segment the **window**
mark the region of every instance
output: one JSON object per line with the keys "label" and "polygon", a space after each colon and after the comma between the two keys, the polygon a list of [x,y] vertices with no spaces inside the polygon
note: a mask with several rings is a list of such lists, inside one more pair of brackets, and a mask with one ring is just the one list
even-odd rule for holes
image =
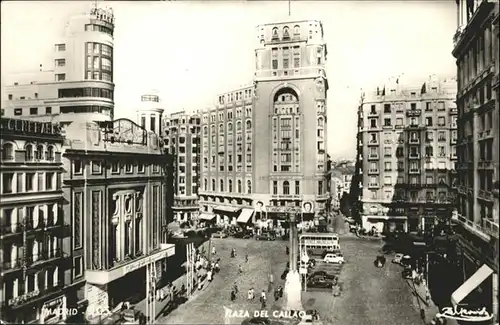
{"label": "window", "polygon": [[36,174],[34,173],[26,173],[26,191],[32,191],[34,190],[34,186],[36,178]]}
{"label": "window", "polygon": [[384,126],[391,126],[391,119],[389,118],[385,118],[384,121]]}
{"label": "window", "polygon": [[54,189],[54,179],[55,173],[51,172],[47,172],[45,175],[45,190],[49,191]]}
{"label": "window", "polygon": [[389,157],[392,155],[392,148],[390,147],[384,147],[384,156]]}
{"label": "window", "polygon": [[91,161],[91,173],[95,175],[96,174],[101,174],[101,162],[99,161]]}
{"label": "window", "polygon": [[402,126],[403,124],[403,119],[401,118],[397,118],[396,121],[396,125],[398,126]]}
{"label": "window", "polygon": [[237,192],[240,193],[242,192],[242,184],[241,180],[238,180],[237,183]]}
{"label": "window", "polygon": [[83,260],[81,256],[79,256],[74,258],[74,278],[77,278],[83,275]]}
{"label": "window", "polygon": [[278,194],[278,183],[277,181],[273,181],[273,194],[276,195]]}
{"label": "window", "polygon": [[12,94],[8,94],[8,98],[9,100],[13,100],[13,95]]}
{"label": "window", "polygon": [[445,131],[439,131],[438,134],[438,141],[446,141],[446,136]]}
{"label": "window", "polygon": [[252,192],[252,187],[251,182],[249,179],[247,182],[247,194],[251,194]]}
{"label": "window", "polygon": [[426,176],[426,184],[433,184],[434,180],[433,181],[433,176]]}
{"label": "window", "polygon": [[55,81],[65,81],[65,76],[67,75],[63,74],[56,74],[55,77]]}
{"label": "window", "polygon": [[55,50],[58,52],[66,51],[66,45],[64,44],[56,44],[55,46]]}
{"label": "window", "polygon": [[445,117],[441,116],[442,117],[438,117],[438,126],[445,126]]}
{"label": "window", "polygon": [[76,175],[82,175],[84,167],[81,160],[74,160],[73,163],[73,173]]}
{"label": "window", "polygon": [[390,176],[385,176],[384,179],[384,185],[392,185],[392,177]]}
{"label": "window", "polygon": [[118,162],[113,162],[111,168],[111,173],[114,174],[118,174],[120,170],[120,163]]}
{"label": "window", "polygon": [[38,108],[36,107],[31,107],[30,110],[30,115],[38,115]]}
{"label": "window", "polygon": [[438,103],[438,111],[444,111],[445,109],[445,103],[441,101],[439,102]]}
{"label": "window", "polygon": [[417,107],[416,103],[411,103],[410,106],[411,111],[412,110],[416,110],[417,108]]}
{"label": "window", "polygon": [[220,182],[219,187],[220,192],[223,192],[224,190],[224,182],[221,178]]}
{"label": "window", "polygon": [[6,194],[11,193],[13,193],[13,188],[12,183],[13,185],[14,174],[12,173],[3,173],[2,189],[3,189],[2,193]]}
{"label": "window", "polygon": [[375,119],[370,119],[370,127],[372,128],[376,128],[377,126],[377,120]]}
{"label": "window", "polygon": [[384,165],[384,170],[387,171],[391,171],[392,169],[392,163],[390,162],[385,162]]}
{"label": "window", "polygon": [[299,68],[300,66],[300,58],[298,57],[294,57],[294,68]]}
{"label": "window", "polygon": [[58,67],[64,67],[66,62],[65,59],[56,59],[55,61],[55,65]]}
{"label": "window", "polygon": [[52,107],[46,107],[45,110],[45,114],[48,115],[52,114]]}
{"label": "window", "polygon": [[426,146],[425,151],[425,156],[428,157],[433,157],[433,147],[431,146]]}
{"label": "window", "polygon": [[288,181],[284,181],[283,184],[283,194],[285,195],[289,195],[290,193],[290,186]]}
{"label": "window", "polygon": [[216,191],[216,183],[215,179],[212,179],[212,191],[216,192],[214,191]]}
{"label": "window", "polygon": [[384,104],[384,113],[391,113],[391,105],[389,104]]}
{"label": "window", "polygon": [[2,160],[14,160],[14,148],[13,144],[9,143],[4,143],[2,150]]}
{"label": "window", "polygon": [[295,194],[298,195],[300,194],[300,181],[295,181]]}
{"label": "window", "polygon": [[425,118],[426,122],[426,126],[433,126],[433,122],[432,117],[427,117]]}
{"label": "window", "polygon": [[433,137],[434,133],[433,131],[426,131],[426,141],[430,142],[433,141]]}
{"label": "window", "polygon": [[426,102],[426,106],[425,111],[432,111],[432,109],[431,102]]}
{"label": "window", "polygon": [[14,110],[14,114],[15,116],[19,116],[23,114],[23,112],[22,108],[15,108]]}
{"label": "window", "polygon": [[278,69],[278,61],[277,59],[273,59],[272,62],[272,69]]}

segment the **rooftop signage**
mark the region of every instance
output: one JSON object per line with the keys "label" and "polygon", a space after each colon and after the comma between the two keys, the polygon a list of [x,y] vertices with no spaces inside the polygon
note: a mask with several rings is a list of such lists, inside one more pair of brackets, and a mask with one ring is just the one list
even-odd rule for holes
{"label": "rooftop signage", "polygon": [[27,120],[16,119],[6,118],[1,118],[0,129],[2,132],[8,132],[23,133],[27,135],[31,135],[38,136],[42,135],[57,136],[61,136],[61,129],[59,125],[49,122],[42,122]]}

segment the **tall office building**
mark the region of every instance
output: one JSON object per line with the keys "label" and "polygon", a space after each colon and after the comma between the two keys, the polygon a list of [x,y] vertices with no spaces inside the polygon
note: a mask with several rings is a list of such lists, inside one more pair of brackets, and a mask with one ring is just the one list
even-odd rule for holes
{"label": "tall office building", "polygon": [[456,151],[454,146],[457,137],[456,124],[457,110],[454,101],[456,93],[456,80],[440,80],[433,75],[425,83],[414,86],[407,84],[400,78],[393,78],[383,87],[364,94],[358,110],[358,161],[355,178],[358,183],[353,186],[360,189],[356,195],[361,202],[359,216],[365,229],[370,230],[374,227],[382,232],[384,226],[397,227],[411,231],[422,230],[436,222],[436,217],[445,219],[451,217],[451,208],[454,204],[454,187]]}
{"label": "tall office building", "polygon": [[253,216],[253,221],[260,220],[284,219],[290,208],[302,210],[303,218],[312,218],[326,212],[330,204],[327,189],[327,136],[326,95],[328,87],[325,69],[327,50],[323,38],[322,22],[311,21],[295,21],[257,26],[256,70],[254,80],[254,87],[246,87],[218,96],[217,108],[202,113],[202,190],[200,194],[202,209],[215,214],[201,216],[211,218],[215,216],[228,220],[246,222]]}
{"label": "tall office building", "polygon": [[473,302],[487,308],[498,322],[498,272],[499,200],[498,196],[499,182],[499,65],[498,39],[499,33],[499,1],[484,1],[458,0],[457,5],[458,29],[454,37],[454,46],[453,55],[457,61],[458,89],[457,99],[458,113],[458,139],[457,144],[458,166],[458,212],[455,218],[457,225],[456,230],[460,235],[459,248],[462,252],[466,278],[474,277],[466,282],[452,294],[453,303],[464,303]]}
{"label": "tall office building", "polygon": [[113,43],[114,23],[115,19],[112,11],[94,8],[88,14],[72,16],[65,26],[63,39],[53,45],[53,66],[47,71],[40,65],[40,71],[33,73],[17,74],[6,76],[2,107],[2,117],[30,119],[57,122],[63,127],[76,120],[101,121],[113,119],[114,105],[113,96],[114,92],[113,73]]}
{"label": "tall office building", "polygon": [[201,118],[197,113],[191,114],[181,111],[164,117],[162,121],[163,127],[162,135],[165,145],[165,149],[173,158],[173,193],[172,218],[180,222],[190,221],[192,217],[197,217],[199,213],[198,196],[198,190],[200,186],[199,180],[200,156],[200,142]]}

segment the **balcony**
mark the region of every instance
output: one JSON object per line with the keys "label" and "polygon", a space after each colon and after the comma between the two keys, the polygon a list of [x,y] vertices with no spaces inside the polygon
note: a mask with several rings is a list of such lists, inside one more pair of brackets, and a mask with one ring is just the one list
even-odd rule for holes
{"label": "balcony", "polygon": [[413,110],[409,110],[406,112],[406,116],[409,117],[417,117],[421,115],[421,110],[419,109],[415,109]]}
{"label": "balcony", "polygon": [[492,163],[491,160],[482,160],[478,162],[478,168],[483,169],[487,169],[492,167]]}
{"label": "balcony", "polygon": [[[469,232],[481,238],[481,239],[489,242],[490,238],[489,230],[485,227],[483,227],[484,221],[480,224],[473,221],[462,215],[457,214],[452,216],[452,220],[457,223],[461,225]],[[498,222],[494,221],[488,224],[489,227],[494,229],[496,223],[496,228],[498,232],[498,223]],[[495,235],[498,239],[498,233]],[[483,219],[484,220],[488,219]]]}
{"label": "balcony", "polygon": [[449,109],[449,113],[450,115],[454,115],[458,114],[458,110],[455,106],[455,108],[451,108]]}
{"label": "balcony", "polygon": [[0,227],[0,234],[2,237],[7,236],[15,235],[18,234],[22,234],[24,229],[24,225],[20,223],[12,223],[14,224],[10,224],[2,225]]}
{"label": "balcony", "polygon": [[369,154],[368,159],[369,160],[374,160],[379,159],[379,157],[378,153],[375,154],[371,153],[373,154]]}
{"label": "balcony", "polygon": [[8,258],[7,260],[2,263],[2,274],[8,273],[9,272],[13,272],[17,270],[21,270],[22,269],[24,264],[24,260],[21,258],[12,259]]}
{"label": "balcony", "polygon": [[409,159],[420,159],[420,154],[418,153],[410,153],[409,155]]}
{"label": "balcony", "polygon": [[375,174],[379,174],[379,169],[377,168],[375,169],[369,169],[368,171],[368,175]]}
{"label": "balcony", "polygon": [[57,249],[54,251],[46,251],[26,257],[26,265],[31,267],[48,263],[58,260],[64,257],[65,257],[65,255],[61,249]]}
{"label": "balcony", "polygon": [[499,227],[498,220],[491,219],[487,218],[483,218],[482,221],[483,230],[491,236],[497,238],[498,240],[499,236]]}
{"label": "balcony", "polygon": [[379,141],[377,140],[371,140],[368,142],[368,146],[377,146],[379,145]]}
{"label": "balcony", "polygon": [[379,183],[369,183],[368,186],[368,188],[379,188]]}
{"label": "balcony", "polygon": [[483,200],[493,202],[493,193],[491,191],[480,189],[478,193],[478,198]]}
{"label": "balcony", "polygon": [[419,168],[410,168],[409,173],[410,174],[419,174],[421,173],[421,169]]}
{"label": "balcony", "polygon": [[409,140],[409,143],[412,144],[418,144],[420,143],[420,139],[418,138],[413,138]]}

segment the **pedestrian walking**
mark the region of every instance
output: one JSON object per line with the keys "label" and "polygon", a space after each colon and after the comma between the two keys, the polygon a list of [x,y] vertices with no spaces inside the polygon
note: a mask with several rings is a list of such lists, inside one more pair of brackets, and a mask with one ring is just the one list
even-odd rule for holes
{"label": "pedestrian walking", "polygon": [[245,262],[248,262],[249,258],[248,257],[248,253],[246,253],[245,256]]}
{"label": "pedestrian walking", "polygon": [[216,254],[216,250],[215,246],[212,246],[212,255],[215,255]]}
{"label": "pedestrian walking", "polygon": [[234,282],[233,287],[233,292],[234,290],[236,294],[237,292],[238,294],[239,290],[238,286],[236,282]]}
{"label": "pedestrian walking", "polygon": [[236,294],[234,290],[232,290],[230,296],[231,301],[234,301],[236,298]]}
{"label": "pedestrian walking", "polygon": [[261,309],[264,309],[266,306],[266,301],[267,299],[265,290],[262,290],[260,299],[261,305]]}
{"label": "pedestrian walking", "polygon": [[239,266],[239,273],[242,274],[243,272],[243,270],[241,264]]}
{"label": "pedestrian walking", "polygon": [[253,299],[253,295],[252,290],[254,289],[250,288],[248,291],[247,296],[247,300],[251,301]]}

